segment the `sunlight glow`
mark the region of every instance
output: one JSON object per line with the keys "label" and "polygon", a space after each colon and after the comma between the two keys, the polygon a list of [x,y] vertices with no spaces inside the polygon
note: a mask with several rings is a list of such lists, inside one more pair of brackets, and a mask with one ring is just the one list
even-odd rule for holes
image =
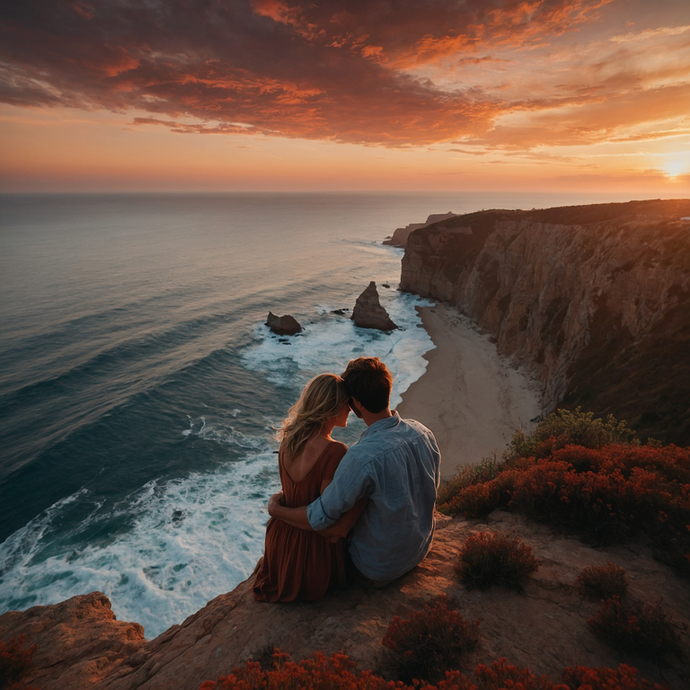
{"label": "sunlight glow", "polygon": [[663,169],[667,176],[673,178],[690,173],[690,154],[685,154],[681,156],[676,156],[669,160],[663,167]]}

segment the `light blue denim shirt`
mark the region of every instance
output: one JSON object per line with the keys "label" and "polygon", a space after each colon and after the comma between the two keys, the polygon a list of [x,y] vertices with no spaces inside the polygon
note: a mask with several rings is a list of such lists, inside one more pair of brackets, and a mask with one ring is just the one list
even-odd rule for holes
{"label": "light blue denim shirt", "polygon": [[397,578],[416,566],[425,556],[431,545],[434,524],[433,515],[440,475],[440,453],[433,433],[419,422],[401,419],[395,411],[392,417],[379,420],[365,430],[358,443],[351,447],[341,461],[330,484],[319,498],[307,507],[307,517],[312,528],[318,531],[330,526],[363,496],[368,496],[367,506],[355,525],[349,550],[353,563],[362,574],[376,582]]}

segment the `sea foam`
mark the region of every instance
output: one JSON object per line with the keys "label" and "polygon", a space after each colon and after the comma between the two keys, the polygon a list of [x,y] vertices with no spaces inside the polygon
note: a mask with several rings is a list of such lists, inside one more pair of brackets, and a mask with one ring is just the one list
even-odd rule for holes
{"label": "sea foam", "polygon": [[[108,596],[118,620],[137,621],[144,626],[146,637],[151,639],[204,606],[210,599],[233,588],[250,574],[262,553],[267,499],[280,486],[273,449],[248,453],[246,459],[213,472],[164,483],[150,482],[128,501],[123,510],[130,526],[104,543],[91,543],[77,550],[67,549],[46,557],[51,526],[67,502],[85,498],[85,490],[56,504],[14,534],[3,546],[2,566],[4,571],[0,587],[0,605],[3,610],[22,608],[35,604],[52,604],[78,594],[99,590]],[[79,532],[113,520],[115,509],[106,513],[97,512],[74,529]],[[48,550],[56,551],[53,543]]]}

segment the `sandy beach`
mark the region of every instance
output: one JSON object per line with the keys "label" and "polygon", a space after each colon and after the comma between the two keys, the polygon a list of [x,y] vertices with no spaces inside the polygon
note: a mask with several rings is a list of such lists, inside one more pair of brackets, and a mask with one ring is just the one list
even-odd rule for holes
{"label": "sandy beach", "polygon": [[436,347],[423,356],[429,361],[425,374],[406,391],[397,409],[401,416],[418,419],[435,433],[442,455],[442,477],[452,477],[462,465],[476,463],[496,450],[500,456],[516,429],[521,427],[527,432],[536,426],[532,420],[541,414],[538,385],[523,372],[512,367],[506,359],[500,356],[488,336],[480,334],[468,319],[449,306],[439,305],[419,309],[423,324]]}

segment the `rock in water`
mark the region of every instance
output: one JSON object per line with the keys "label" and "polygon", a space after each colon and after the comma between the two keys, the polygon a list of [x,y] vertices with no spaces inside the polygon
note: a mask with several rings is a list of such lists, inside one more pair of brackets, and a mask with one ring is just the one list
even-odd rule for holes
{"label": "rock in water", "polygon": [[371,281],[369,285],[357,299],[353,310],[352,319],[357,327],[376,329],[386,331],[394,330],[398,328],[396,324],[391,320],[385,309],[381,306],[375,282]]}
{"label": "rock in water", "polygon": [[279,335],[293,335],[299,332],[301,332],[302,328],[295,318],[290,315],[284,315],[279,317],[270,312],[269,312],[266,324],[271,330],[273,332]]}

